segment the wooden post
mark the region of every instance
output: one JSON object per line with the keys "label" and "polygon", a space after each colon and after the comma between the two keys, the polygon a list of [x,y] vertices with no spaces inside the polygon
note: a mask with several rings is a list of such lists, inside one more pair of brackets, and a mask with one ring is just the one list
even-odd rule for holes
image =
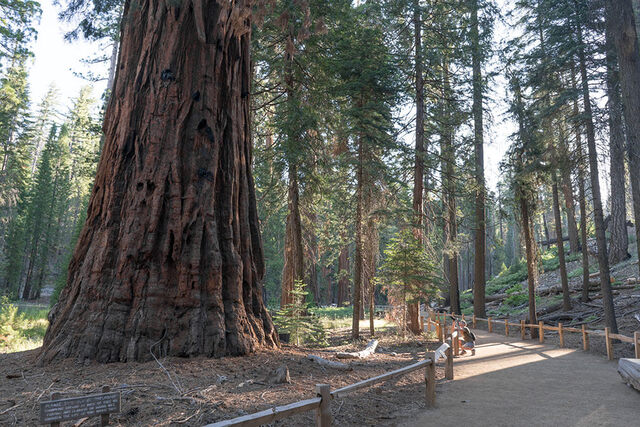
{"label": "wooden post", "polygon": [[589,349],[589,338],[588,334],[586,330],[586,325],[583,324],[582,326],[582,330],[583,346],[584,351],[588,351]]}
{"label": "wooden post", "polygon": [[316,411],[316,427],[330,427],[332,424],[332,414],[330,408],[331,395],[330,392],[330,385],[326,384],[317,384],[315,388],[316,393],[322,399],[320,405]]}
{"label": "wooden post", "polygon": [[445,378],[449,380],[453,380],[454,376],[453,365],[453,353],[451,347],[445,351],[446,358],[445,369]]}
{"label": "wooden post", "polygon": [[424,331],[424,318],[421,314],[420,316],[420,328],[423,333]]}
{"label": "wooden post", "polygon": [[440,322],[441,321],[436,321],[436,330],[437,338],[439,342],[444,342],[443,338],[442,337],[442,328]]}
{"label": "wooden post", "polygon": [[612,342],[610,336],[610,329],[609,327],[605,327],[605,337],[607,354],[608,360],[613,360],[613,353]]}
{"label": "wooden post", "polygon": [[492,333],[492,317],[488,317],[488,332]]}
{"label": "wooden post", "polygon": [[[436,392],[435,388],[436,384],[435,369],[435,355],[433,352],[429,352],[427,357],[431,359],[431,363],[427,364],[425,368],[425,403],[428,408],[434,408],[436,403]],[[448,363],[449,358],[447,358]]]}
{"label": "wooden post", "polygon": [[427,319],[427,332],[430,332],[431,330],[431,319],[429,316]]}
{"label": "wooden post", "polygon": [[[61,394],[58,392],[53,392],[52,394],[51,392],[50,399],[53,400],[58,400],[61,398]],[[60,422],[52,422],[51,424],[50,422],[50,427],[60,427]]]}
{"label": "wooden post", "polygon": [[559,344],[561,348],[564,348],[564,335],[563,326],[562,322],[559,322],[558,325],[559,340]]}
{"label": "wooden post", "polygon": [[508,319],[505,319],[505,334],[508,338],[509,334],[509,324]]}
{"label": "wooden post", "polygon": [[640,359],[640,333],[636,331],[635,333],[634,331],[634,339],[635,353],[635,357],[636,359]]}
{"label": "wooden post", "polygon": [[539,323],[539,341],[540,343],[544,343],[544,323],[545,322],[541,321]]}
{"label": "wooden post", "polygon": [[452,343],[454,350],[454,356],[459,356],[460,351],[459,340],[459,336],[457,333],[455,337],[453,337]]}
{"label": "wooden post", "polygon": [[[101,417],[101,425],[102,427],[107,426],[110,424],[110,415],[108,414],[102,414]],[[102,387],[102,393],[109,393],[110,391],[110,387],[105,385],[105,386]]]}
{"label": "wooden post", "polygon": [[525,322],[526,321],[522,320],[520,322],[520,327],[521,339],[524,340],[525,340],[525,333],[526,335],[525,326]]}
{"label": "wooden post", "polygon": [[476,316],[474,312],[472,319],[472,323],[474,330],[476,327]]}

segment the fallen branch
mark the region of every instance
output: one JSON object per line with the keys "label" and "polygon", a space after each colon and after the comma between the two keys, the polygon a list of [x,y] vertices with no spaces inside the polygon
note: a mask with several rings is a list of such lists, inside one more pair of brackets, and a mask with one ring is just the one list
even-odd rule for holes
{"label": "fallen branch", "polygon": [[336,355],[337,358],[342,359],[361,359],[365,358],[369,356],[375,352],[378,345],[378,340],[372,338],[368,343],[365,349],[361,351],[357,352],[338,352]]}
{"label": "fallen branch", "polygon": [[346,370],[352,370],[353,368],[349,365],[345,364],[341,362],[331,361],[315,355],[307,355],[307,359],[319,364],[321,366],[337,369]]}

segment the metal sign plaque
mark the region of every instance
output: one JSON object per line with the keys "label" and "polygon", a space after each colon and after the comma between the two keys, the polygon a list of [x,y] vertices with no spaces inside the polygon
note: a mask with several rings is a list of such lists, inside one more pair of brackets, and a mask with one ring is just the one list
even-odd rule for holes
{"label": "metal sign plaque", "polygon": [[78,397],[44,401],[40,402],[40,423],[43,424],[55,422],[64,421],[96,416],[113,413],[119,413],[121,406],[121,399],[120,392],[111,392]]}

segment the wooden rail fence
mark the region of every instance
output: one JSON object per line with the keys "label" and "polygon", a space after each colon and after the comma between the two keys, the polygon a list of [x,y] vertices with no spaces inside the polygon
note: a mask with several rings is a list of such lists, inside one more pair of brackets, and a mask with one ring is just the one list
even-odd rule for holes
{"label": "wooden rail fence", "polygon": [[443,343],[435,352],[427,352],[426,359],[393,371],[374,377],[332,391],[329,384],[316,384],[315,389],[316,397],[285,405],[275,407],[251,414],[210,424],[204,427],[228,427],[232,426],[251,427],[258,426],[276,421],[297,414],[316,410],[316,427],[330,427],[333,422],[333,416],[331,410],[331,401],[335,398],[340,398],[354,391],[421,369],[425,368],[425,400],[427,407],[434,407],[436,399],[435,388],[435,365],[440,358],[446,357],[445,374],[446,379],[453,379],[453,359],[451,355],[451,350],[448,344]]}
{"label": "wooden rail fence", "polygon": [[[587,329],[585,325],[581,325],[581,328],[567,327],[560,323],[556,326],[546,325],[541,321],[537,324],[527,324],[523,319],[518,323],[510,322],[506,319],[480,318],[473,315],[471,321],[474,329],[479,321],[487,323],[488,332],[493,332],[493,328],[495,324],[500,324],[504,325],[504,332],[507,337],[510,332],[509,326],[520,329],[520,336],[522,340],[526,340],[526,328],[538,329],[539,333],[539,342],[543,343],[545,339],[544,331],[558,331],[559,347],[565,347],[565,332],[581,333],[583,348],[586,352],[590,347],[589,335],[604,337],[606,346],[607,356],[609,360],[613,360],[613,340],[617,340],[633,344],[635,352],[635,358],[640,358],[640,333],[636,331],[633,337],[629,337],[621,334],[615,334],[610,332],[610,328],[606,327],[604,331],[598,330]],[[426,316],[426,330],[430,331],[434,328],[439,340],[444,342],[446,340],[447,328],[447,320],[452,315],[448,313],[436,313],[433,320],[430,316]],[[466,320],[464,314],[460,316],[454,315],[456,319]],[[452,342],[454,349],[454,354],[457,355],[457,347],[456,343]]]}

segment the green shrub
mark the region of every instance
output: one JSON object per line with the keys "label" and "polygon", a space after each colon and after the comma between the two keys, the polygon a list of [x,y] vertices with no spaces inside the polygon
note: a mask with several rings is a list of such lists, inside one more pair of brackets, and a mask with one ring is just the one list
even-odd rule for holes
{"label": "green shrub", "polygon": [[18,306],[11,303],[7,297],[3,296],[0,300],[0,353],[22,351],[35,348],[40,346],[48,325],[48,322],[46,318],[47,310],[39,309],[30,310],[26,313],[20,312]]}

